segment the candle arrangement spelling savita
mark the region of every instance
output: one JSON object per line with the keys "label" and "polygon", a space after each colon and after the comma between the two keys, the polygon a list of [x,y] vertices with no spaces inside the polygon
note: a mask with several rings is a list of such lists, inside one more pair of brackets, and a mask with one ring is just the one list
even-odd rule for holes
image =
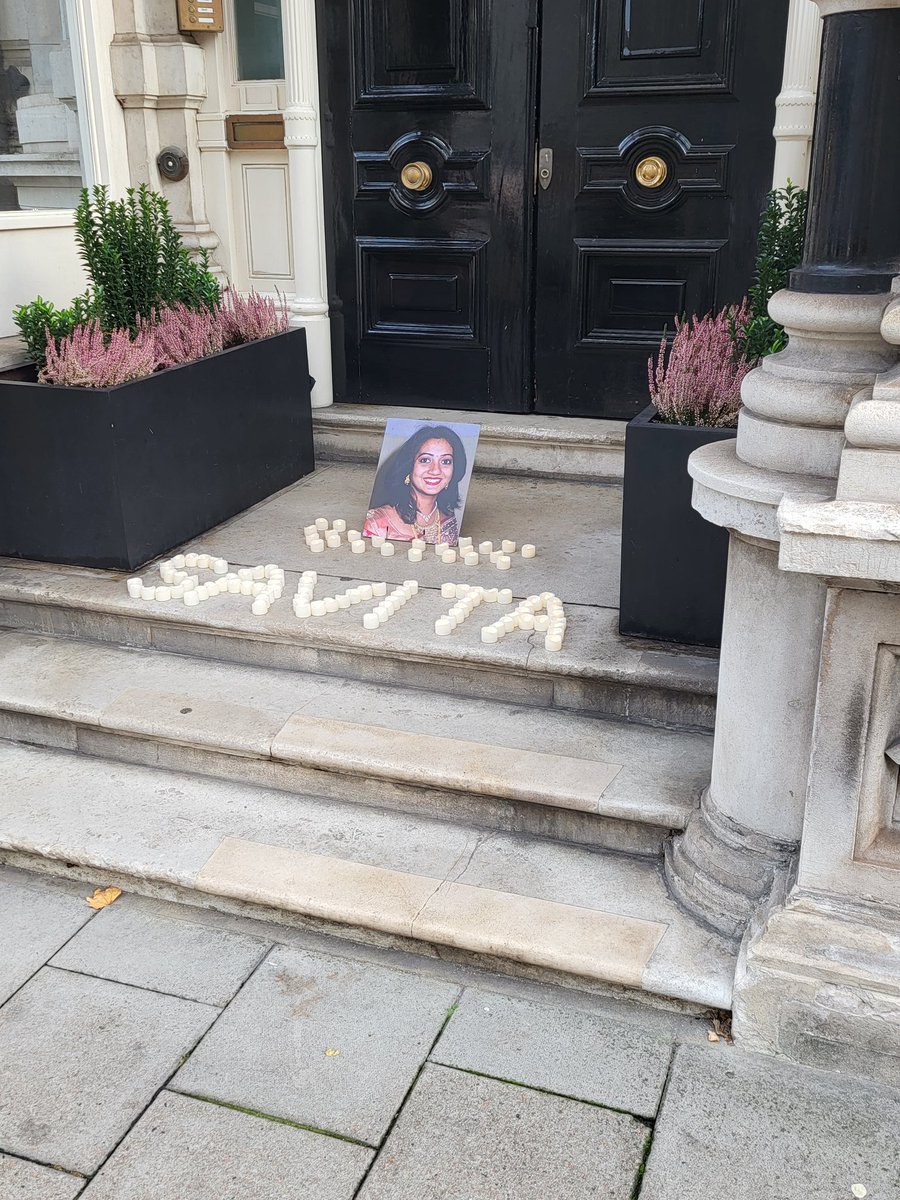
{"label": "candle arrangement spelling savita", "polygon": [[[276,563],[230,570],[227,560],[206,553],[190,551],[159,563],[160,585],[147,585],[141,577],[128,578],[126,585],[130,598],[156,602],[179,601],[190,608],[224,593],[251,598],[251,614],[265,617],[271,606],[283,596],[286,572]],[[546,651],[561,651],[567,623],[563,601],[551,591],[529,596],[513,608],[512,589],[446,582],[441,585],[441,596],[456,601],[435,623],[435,633],[442,637],[451,635],[483,604],[496,604],[508,610],[501,617],[481,629],[481,642],[493,645],[517,630],[543,632]],[[419,593],[419,581],[410,578],[388,592],[388,582],[363,583],[333,595],[315,597],[319,573],[310,569],[301,573],[292,605],[295,617],[302,619],[321,617],[373,601],[378,601],[363,614],[363,628],[375,632]],[[365,539],[359,531],[347,529],[346,520],[319,518],[303,530],[308,551],[318,554],[348,546],[353,555],[365,554],[369,545],[383,557],[393,557],[398,550],[394,543],[377,534]],[[432,546],[441,564],[471,567],[492,565],[499,571],[510,571],[518,546],[514,540],[482,541],[476,548],[471,537],[460,537],[455,548],[439,541]],[[418,537],[410,542],[407,557],[412,564],[422,562],[427,543]],[[523,544],[518,552],[523,559],[534,559],[538,553],[534,544]],[[211,571],[213,578],[200,582],[199,571]]]}

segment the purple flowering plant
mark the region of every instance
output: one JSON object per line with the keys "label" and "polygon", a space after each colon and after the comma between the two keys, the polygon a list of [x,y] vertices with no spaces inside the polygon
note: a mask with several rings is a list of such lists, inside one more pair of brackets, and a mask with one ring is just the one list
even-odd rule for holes
{"label": "purple flowering plant", "polygon": [[675,319],[675,335],[670,345],[663,337],[657,357],[648,359],[649,394],[661,421],[672,424],[714,427],[732,427],[736,425],[741,403],[741,382],[755,364],[742,356],[735,348],[734,332],[743,330],[751,317],[747,299],[738,306],[730,306],[717,313]]}

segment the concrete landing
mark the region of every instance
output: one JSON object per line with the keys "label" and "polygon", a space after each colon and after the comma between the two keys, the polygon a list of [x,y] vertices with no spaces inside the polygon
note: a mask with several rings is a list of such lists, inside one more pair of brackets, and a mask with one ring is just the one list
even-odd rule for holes
{"label": "concrete landing", "polygon": [[[430,550],[421,564],[410,564],[401,548],[389,559],[369,547],[364,555],[353,555],[347,546],[314,556],[303,543],[302,528],[320,515],[362,524],[373,476],[369,466],[332,465],[218,528],[192,546],[226,558],[234,567],[276,562],[289,572],[285,597],[264,617],[251,616],[247,597],[220,596],[192,610],[177,602],[150,604],[128,599],[121,574],[4,561],[0,569],[0,624],[272,666],[277,666],[617,717],[653,724],[706,729],[713,727],[717,657],[712,652],[620,638],[617,631],[620,489],[581,483],[475,477],[463,530],[476,539],[532,541],[539,547],[537,559],[515,558],[511,571],[501,572],[487,562],[475,568],[442,565]],[[482,645],[477,614],[448,638],[434,634],[434,620],[450,606],[438,590],[447,581],[511,588],[516,598],[551,589],[566,602],[569,626],[562,653],[546,653],[540,635],[515,634],[494,647]],[[418,579],[421,594],[378,632],[363,631],[357,609],[301,622],[292,616],[290,601],[298,571],[317,570],[323,596],[363,581]],[[151,565],[143,575],[159,580]]]}
{"label": "concrete landing", "polygon": [[0,803],[0,849],[12,865],[38,865],[59,875],[102,872],[108,881],[137,892],[176,887],[179,898],[215,905],[239,902],[262,915],[329,928],[353,939],[386,938],[400,944],[490,962],[496,968],[620,988],[712,1008],[729,1008],[737,948],[691,921],[668,896],[658,863],[520,836],[307,797],[6,743],[0,745],[0,769],[5,785]]}

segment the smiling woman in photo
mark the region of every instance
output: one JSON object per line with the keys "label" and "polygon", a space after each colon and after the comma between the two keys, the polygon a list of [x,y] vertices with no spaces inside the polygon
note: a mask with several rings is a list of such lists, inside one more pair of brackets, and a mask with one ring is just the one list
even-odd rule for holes
{"label": "smiling woman in photo", "polygon": [[395,540],[411,540],[418,537],[432,544],[440,542],[456,544],[459,532],[457,513],[463,502],[460,492],[460,484],[467,472],[467,455],[459,435],[449,426],[424,424],[382,463],[377,472],[370,508],[365,521],[364,536],[378,535]]}

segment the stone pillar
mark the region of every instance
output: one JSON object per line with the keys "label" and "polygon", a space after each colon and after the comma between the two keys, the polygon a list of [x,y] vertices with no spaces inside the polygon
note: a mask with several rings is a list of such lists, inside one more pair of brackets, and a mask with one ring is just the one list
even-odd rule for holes
{"label": "stone pillar", "polygon": [[782,187],[789,181],[805,188],[809,175],[809,156],[814,124],[822,22],[814,0],[790,0],[782,90],[776,100],[774,187]]}
{"label": "stone pillar", "polygon": [[[707,445],[690,457],[695,507],[710,521],[729,529],[731,539],[712,778],[696,817],[667,850],[666,869],[670,888],[686,908],[721,932],[738,938],[780,881],[785,884],[799,845],[810,756],[826,591],[822,578],[810,572],[785,578],[779,567],[779,505],[833,500],[844,447],[844,425],[857,396],[897,363],[896,350],[881,337],[881,319],[890,300],[891,240],[897,249],[896,155],[887,152],[888,131],[900,104],[895,28],[900,0],[859,0],[860,13],[851,0],[816,0],[825,18],[818,121],[813,151],[808,232],[803,265],[792,274],[790,288],[774,296],[769,311],[789,332],[789,346],[746,376],[737,440]],[[858,148],[870,125],[878,154]],[[890,204],[870,194],[884,187],[892,194]],[[866,169],[844,173],[848,160]]]}
{"label": "stone pillar", "polygon": [[[220,241],[208,222],[205,204],[196,116],[206,94],[203,52],[193,38],[178,32],[176,5],[155,0],[114,0],[115,32],[110,52],[114,89],[124,112],[130,179],[134,187],[144,182],[167,197],[173,219],[186,245],[194,249],[204,248],[213,255]],[[162,179],[155,164],[159,151],[167,146],[176,146],[188,154],[189,172],[179,183]]]}
{"label": "stone pillar", "polygon": [[294,0],[283,8],[286,86],[285,143],[288,153],[291,200],[291,219],[294,261],[294,295],[292,303],[292,323],[306,328],[310,371],[316,382],[312,394],[312,407],[324,407],[333,403],[330,327],[328,311],[325,247],[323,183],[319,113],[315,13],[314,0]]}
{"label": "stone pillar", "polygon": [[[778,1053],[807,1064],[848,1069],[900,1086],[900,653],[897,648],[900,610],[900,371],[896,365],[856,396],[847,419],[848,444],[842,453],[837,497],[834,501],[785,500],[779,511],[782,576],[825,581],[827,598],[801,851],[795,882],[787,895],[758,914],[741,950],[734,994],[734,1033],[745,1047]],[[900,346],[900,299],[885,311],[881,335],[893,346]]]}

